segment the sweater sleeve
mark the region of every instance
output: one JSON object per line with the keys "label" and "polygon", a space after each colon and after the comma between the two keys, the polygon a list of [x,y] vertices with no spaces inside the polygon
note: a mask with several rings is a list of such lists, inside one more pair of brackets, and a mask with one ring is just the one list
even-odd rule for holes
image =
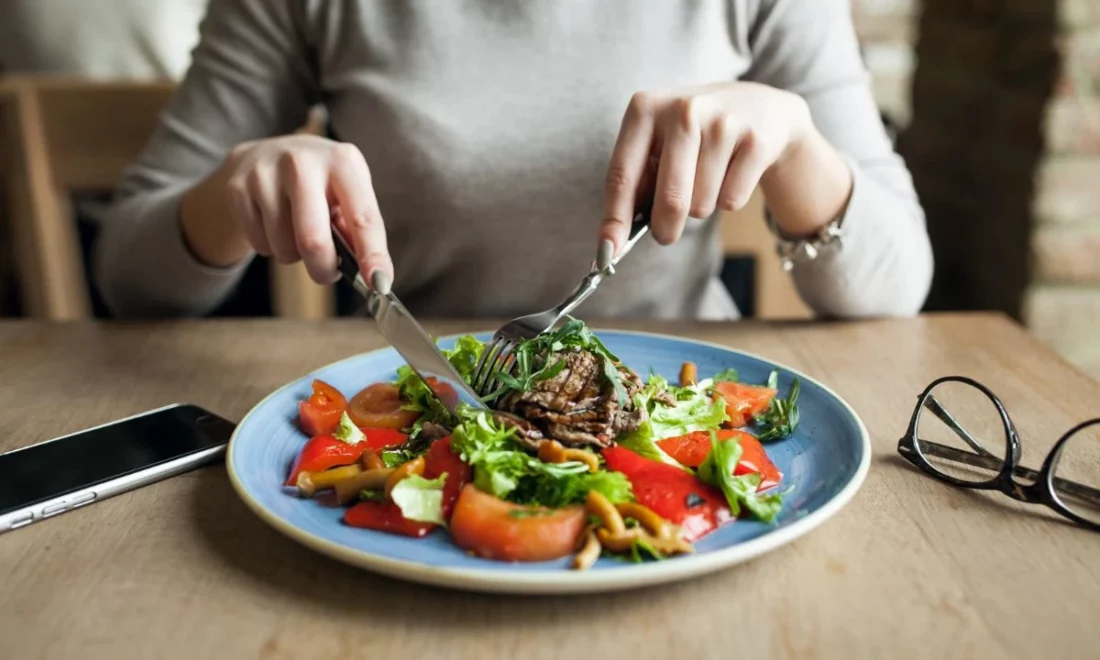
{"label": "sweater sleeve", "polygon": [[828,249],[813,261],[795,264],[792,274],[797,288],[805,301],[818,315],[832,317],[911,315],[919,313],[931,286],[933,259],[923,213],[908,170],[890,143],[869,87],[869,75],[862,63],[848,0],[760,0],[754,23],[750,26],[748,37],[754,63],[745,78],[797,93],[807,101],[817,129],[844,156],[853,175],[853,190],[842,220],[844,235],[841,250]]}
{"label": "sweater sleeve", "polygon": [[186,244],[179,223],[180,200],[192,186],[216,169],[230,148],[241,142],[290,132],[302,125],[317,94],[313,62],[305,35],[302,2],[295,0],[212,0],[200,29],[201,39],[193,54],[192,65],[161,116],[159,124],[136,163],[127,169],[101,224],[93,256],[93,278],[111,312],[120,317],[181,316],[206,314],[216,308],[237,285],[247,265],[247,261],[228,268],[212,268],[196,260]]}

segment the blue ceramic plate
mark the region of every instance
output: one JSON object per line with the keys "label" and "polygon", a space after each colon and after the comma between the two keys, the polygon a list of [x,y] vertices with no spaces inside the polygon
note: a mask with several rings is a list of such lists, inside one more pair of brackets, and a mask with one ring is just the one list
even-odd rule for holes
{"label": "blue ceramic plate", "polygon": [[[539,564],[513,564],[470,557],[453,545],[443,529],[419,540],[349,527],[341,523],[342,510],[299,498],[281,485],[293,460],[306,440],[295,424],[298,402],[310,394],[312,378],[321,378],[349,395],[374,382],[392,380],[403,359],[390,347],[336,362],[285,386],[265,398],[239,424],[227,450],[228,473],[237,492],[257,515],[290,538],[339,560],[386,575],[428,584],[481,591],[540,594],[606,591],[666,583],[722,569],[766,553],[801,536],[834,515],[853,497],[865,478],[870,462],[870,443],[865,428],[851,407],[826,387],[801,374],[761,358],[716,345],[673,337],[615,331],[596,331],[608,348],[642,376],[653,370],[674,381],[684,360],[697,363],[701,379],[728,367],[736,368],[744,382],[764,383],[772,369],[780,369],[780,392],[788,391],[793,377],[801,378],[800,425],[794,436],[766,446],[768,454],[784,475],[782,488],[794,487],[785,498],[783,510],[773,525],[743,519],[717,530],[695,544],[696,553],[642,565],[602,558],[590,571],[570,571],[568,559]],[[440,345],[450,347],[455,337],[440,339]]]}

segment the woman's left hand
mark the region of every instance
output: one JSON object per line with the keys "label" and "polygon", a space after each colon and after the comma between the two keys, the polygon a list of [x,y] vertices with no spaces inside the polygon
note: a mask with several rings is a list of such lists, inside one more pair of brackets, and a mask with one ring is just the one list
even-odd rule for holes
{"label": "woman's left hand", "polygon": [[651,232],[659,243],[667,245],[679,240],[688,216],[706,218],[717,209],[732,210],[742,209],[763,177],[797,151],[815,132],[807,104],[796,94],[756,83],[732,82],[685,89],[636,93],[627,107],[606,179],[604,217],[600,234],[601,240],[611,240],[616,254],[626,240],[639,198],[653,190]]}

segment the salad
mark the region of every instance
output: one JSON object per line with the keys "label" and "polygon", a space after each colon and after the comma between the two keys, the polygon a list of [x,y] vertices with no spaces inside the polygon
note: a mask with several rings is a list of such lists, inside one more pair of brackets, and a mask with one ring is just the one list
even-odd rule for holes
{"label": "salad", "polygon": [[[514,562],[547,561],[572,556],[574,569],[588,569],[601,555],[636,561],[660,560],[693,551],[693,543],[742,516],[772,523],[782,507],[781,476],[763,446],[790,436],[798,426],[798,380],[781,396],[775,371],[764,384],[742,383],[731,369],[700,378],[695,364],[685,362],[675,384],[655,373],[644,380],[612,354],[581,321],[569,320],[559,329],[516,346],[509,371],[498,378],[482,409],[463,404],[450,386],[433,379],[423,380],[405,365],[393,382],[372,383],[350,397],[318,379],[312,383],[312,394],[299,403],[298,424],[307,439],[282,483],[298,496],[345,508],[344,524],[417,538],[445,532],[459,548],[481,558]],[[486,345],[471,336],[463,336],[444,355],[468,382]]]}

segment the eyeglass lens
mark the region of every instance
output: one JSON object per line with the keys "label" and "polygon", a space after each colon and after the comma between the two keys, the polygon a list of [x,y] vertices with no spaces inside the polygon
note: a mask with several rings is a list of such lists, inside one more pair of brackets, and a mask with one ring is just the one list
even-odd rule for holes
{"label": "eyeglass lens", "polygon": [[1066,442],[1056,457],[1053,472],[1053,491],[1055,496],[1065,507],[1079,516],[1091,522],[1100,524],[1100,419],[1074,433]]}
{"label": "eyeglass lens", "polygon": [[1008,448],[1008,438],[1000,412],[991,398],[982,390],[967,383],[956,381],[946,381],[936,385],[925,400],[918,414],[915,432],[917,448],[931,466],[940,473],[967,483],[980,484],[994,479],[1003,467]]}

